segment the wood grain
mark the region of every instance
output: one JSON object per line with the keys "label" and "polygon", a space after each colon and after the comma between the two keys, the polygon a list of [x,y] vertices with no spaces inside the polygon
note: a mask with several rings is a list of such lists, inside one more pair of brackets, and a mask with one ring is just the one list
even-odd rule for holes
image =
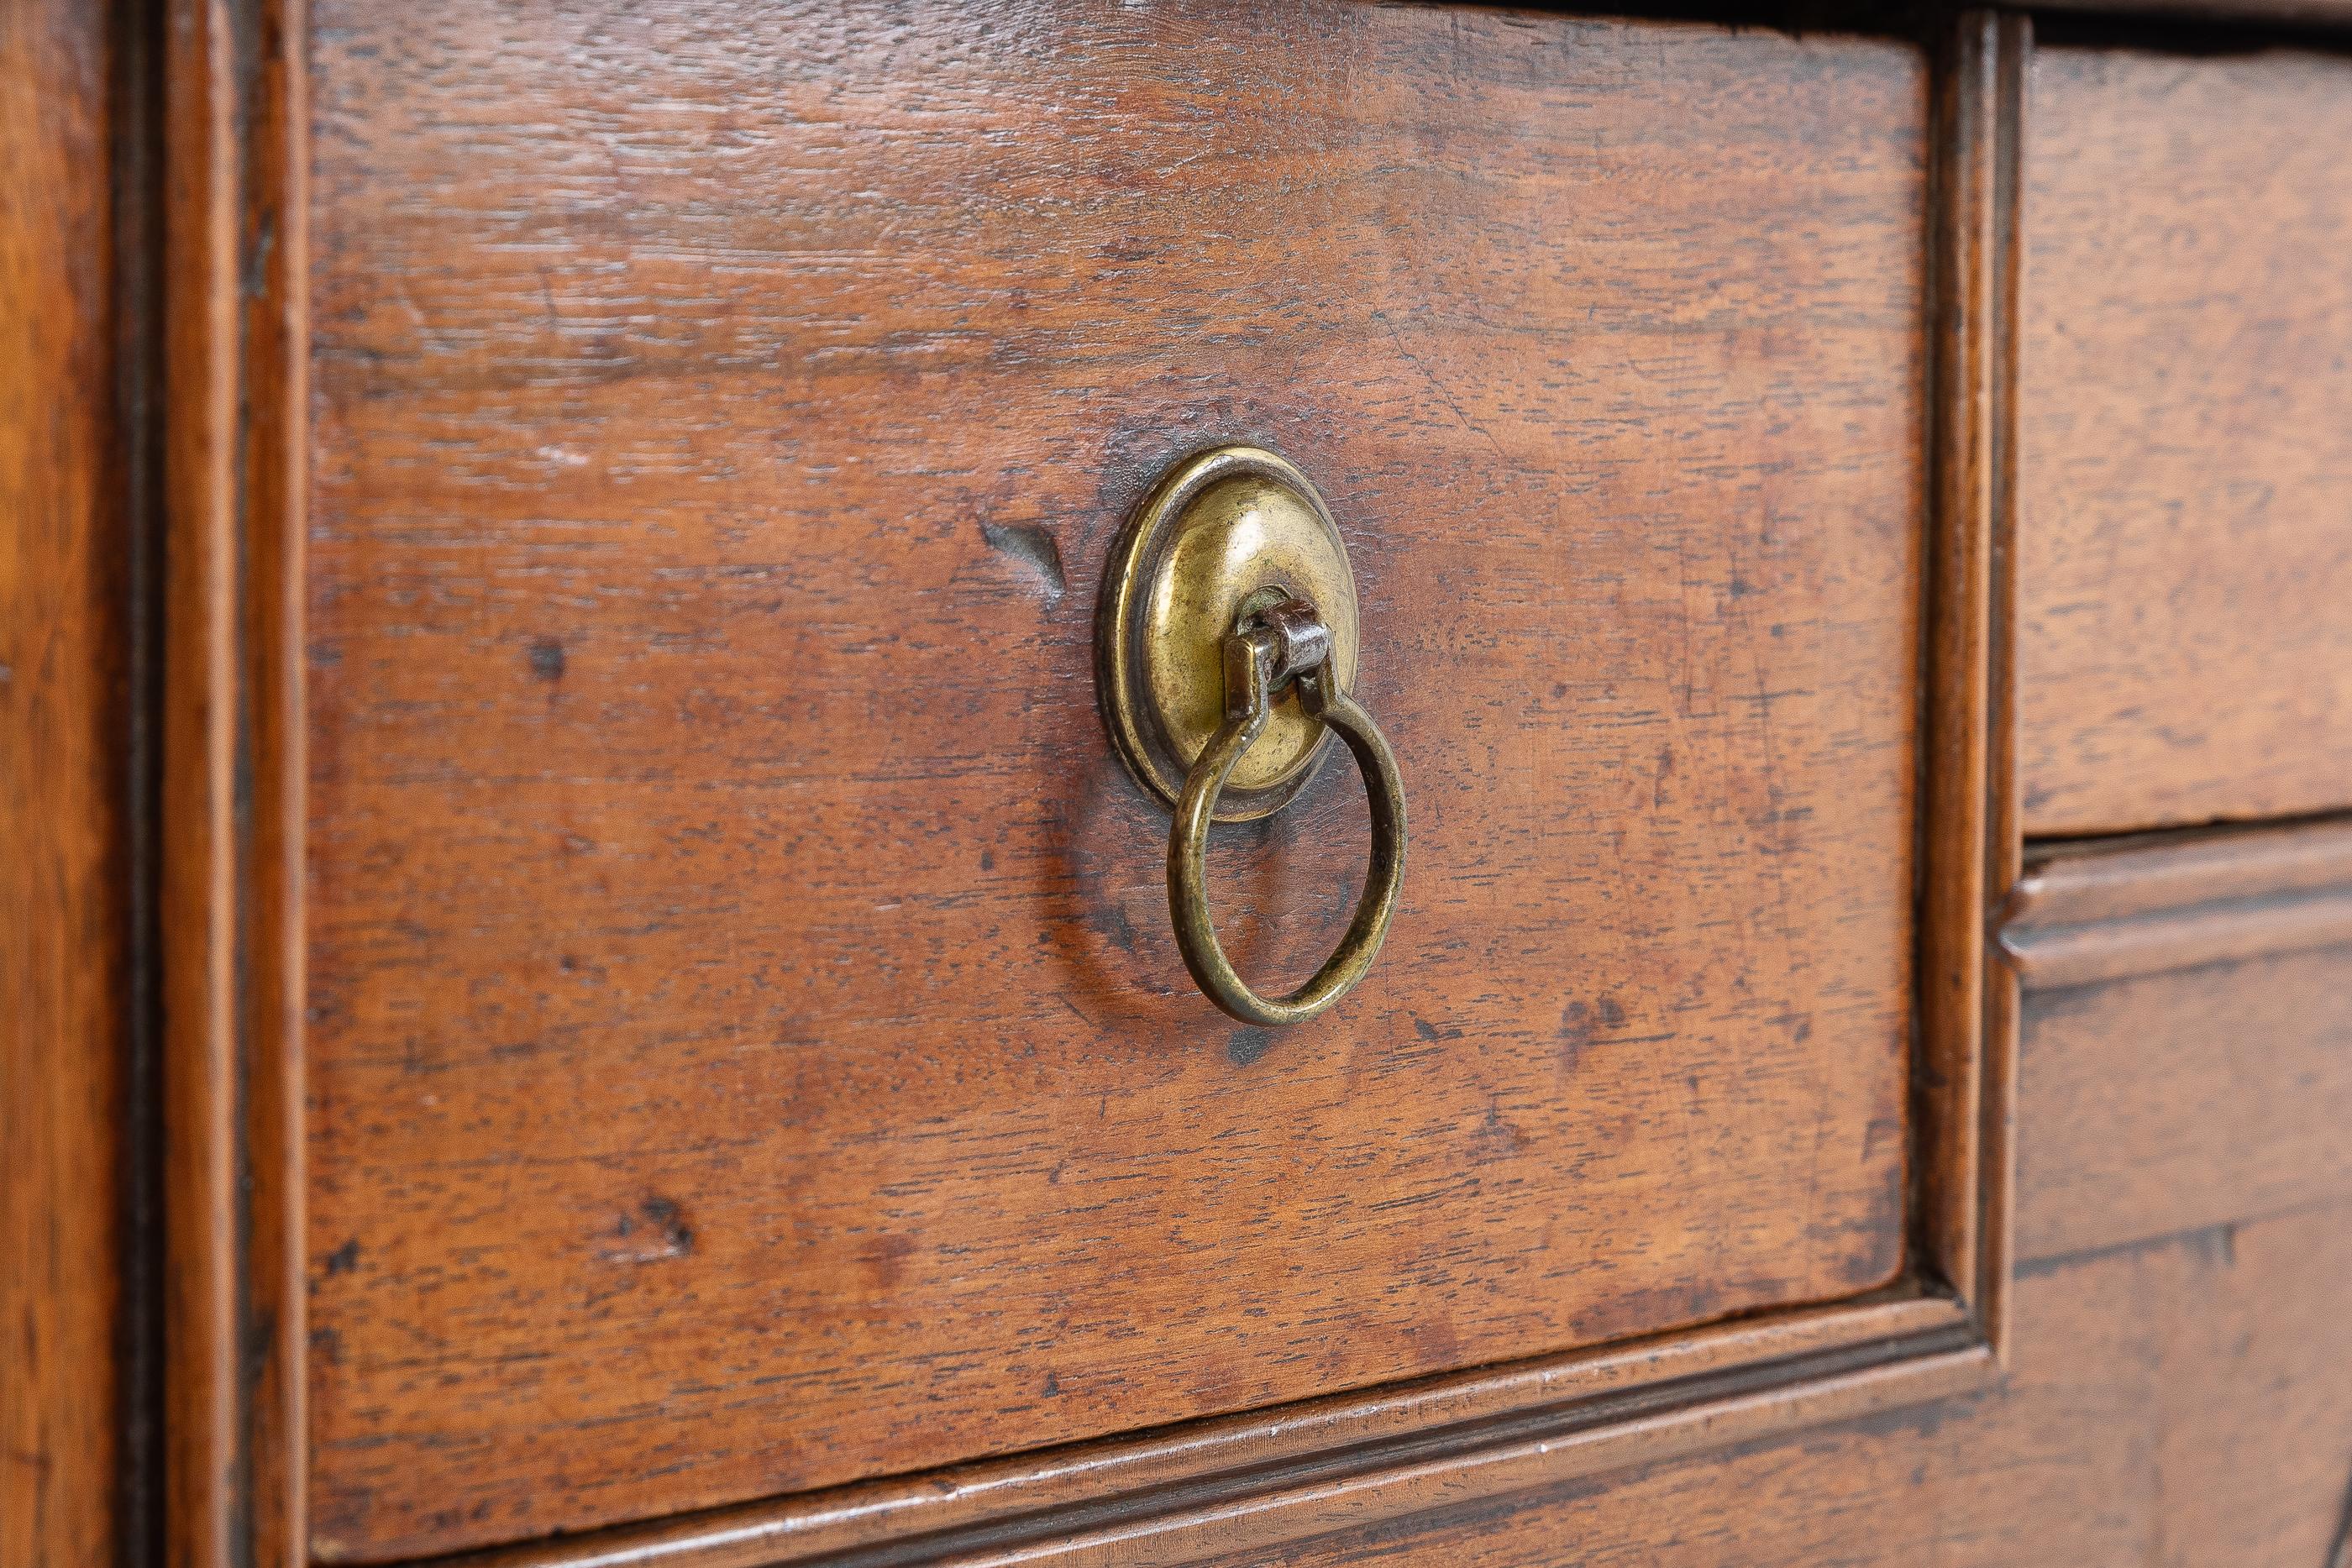
{"label": "wood grain", "polygon": [[[2020,1109],[2019,1255],[2007,1377],[1923,1408],[1909,1403],[1796,1440],[1724,1420],[1695,1448],[1627,1420],[1612,1427],[1619,1464],[1578,1465],[1570,1442],[1545,1472],[1501,1444],[1489,1453],[1254,1495],[1247,1505],[1111,1519],[1058,1538],[974,1542],[923,1560],[956,1563],[1686,1563],[2049,1564],[2145,1561],[2292,1565],[2320,1561],[2340,1528],[2343,1457],[2352,1440],[2352,1338],[2339,1306],[2352,1274],[2352,1190],[2329,1141],[2352,1085],[2335,1082],[2336,1060],[2352,1061],[2336,1015],[2352,952],[2163,977],[2179,988],[2148,1006],[2133,981],[2028,995]],[[2183,836],[2039,856],[2037,893],[2083,921],[2095,905],[2124,925],[2183,898],[2229,892],[2242,919],[2263,889],[2309,889],[2340,869],[2339,846],[2315,827]],[[546,1560],[653,1564],[651,1552]],[[774,1552],[709,1561],[745,1565],[787,1560]],[[1484,1484],[1517,1462],[1524,1489]]]}
{"label": "wood grain", "polygon": [[2164,1237],[2141,1245],[2031,1263],[2018,1279],[2011,1373],[2001,1389],[1930,1408],[1873,1416],[1846,1427],[1460,1506],[1288,1544],[1255,1545],[1193,1561],[1215,1568],[1338,1568],[1343,1564],[1425,1564],[1433,1568],[1673,1568],[1834,1563],[1879,1568],[2064,1568],[2085,1563],[2230,1564],[2231,1568],[2325,1568],[2344,1503],[2346,1455],[2352,1454],[2352,1316],[2341,1309],[2352,1266],[2352,1208],[2336,1207]]}
{"label": "wood grain", "polygon": [[2352,958],[2352,824],[2339,822],[2165,836],[2049,855],[2029,874],[2002,944],[2021,955],[2033,1043],[2022,1067],[2041,1100],[2070,1106],[2067,1118],[2027,1129],[2018,1176],[2036,1217],[2021,1244],[2044,1255],[2352,1199],[2352,1152],[2343,1136],[2344,1107],[2352,1103],[2352,1022],[2342,1003]]}
{"label": "wood grain", "polygon": [[2020,479],[2021,794],[2029,833],[2074,834],[2326,810],[2352,805],[2352,448],[2341,414],[2352,402],[2352,271],[2327,261],[2352,247],[2352,175],[2336,152],[2352,134],[2352,64],[2336,57],[2273,49],[2223,59],[2068,47],[2035,55],[2026,147]]}
{"label": "wood grain", "polygon": [[1934,1398],[1987,1380],[1992,1362],[1962,1306],[1949,1298],[1890,1292],[1864,1301],[1796,1311],[1519,1364],[1181,1426],[1169,1430],[490,1551],[450,1561],[469,1568],[769,1568],[775,1564],[946,1558],[1006,1552],[1053,1559],[1071,1552],[1128,1564],[1182,1562],[1238,1531],[1269,1542],[1350,1521],[1399,1517],[1446,1498],[1623,1468],[1759,1434]]}
{"label": "wood grain", "polygon": [[132,1342],[125,1289],[132,1155],[130,1103],[130,529],[118,451],[111,78],[114,57],[105,12],[70,0],[29,0],[0,8],[0,1568],[110,1564],[137,1539],[125,1489],[126,1351]]}
{"label": "wood grain", "polygon": [[[314,1543],[329,1555],[414,1553],[769,1493],[1508,1358],[1879,1285],[1902,1263],[1923,466],[1924,69],[1903,46],[1438,10],[927,12],[919,24],[703,2],[646,19],[581,4],[482,23],[472,8],[320,6],[313,74],[316,469],[309,540],[310,1248]],[[1327,486],[1364,580],[1367,698],[1405,759],[1416,866],[1380,972],[1327,1026],[1270,1040],[1221,1027],[1187,986],[1161,922],[1162,820],[1118,773],[1093,714],[1087,636],[1096,565],[1121,515],[1166,459],[1218,438],[1273,444]],[[1307,959],[1347,915],[1361,814],[1340,774],[1254,841],[1223,896],[1252,973]]]}
{"label": "wood grain", "polygon": [[[2352,1056],[2341,1004],[2352,960],[2350,946],[2027,993],[2019,1099],[2018,1253],[2008,1373],[1998,1387],[1836,1427],[1542,1487],[1515,1497],[1468,1498],[1403,1520],[1373,1511],[1312,1541],[1262,1532],[1181,1560],[1230,1564],[1429,1563],[1486,1568],[1549,1564],[1918,1563],[2007,1568],[2149,1562],[2302,1568],[2340,1552],[2352,1432],[2352,1322],[2341,1307],[2352,1281],[2352,1172],[2339,1146]],[[2215,920],[2259,924],[2262,895],[2322,886],[2343,871],[2340,837],[2307,827],[2152,838],[2126,846],[2083,846],[2041,856],[2039,893],[2074,919],[2127,925],[2193,900]],[[967,1564],[1015,1560],[977,1552],[940,1560]]]}
{"label": "wood grain", "polygon": [[2157,1234],[2352,1197],[2352,1153],[2344,1136],[2345,1107],[2352,1103],[2352,1020],[2343,1006],[2348,971],[2352,973],[2352,932],[2335,947],[2137,977],[2096,988],[2028,994],[2026,1009],[2039,1048],[2027,1051],[2021,1069],[2030,1079],[2050,1078],[2084,1107],[2079,1122],[2048,1128],[2021,1148],[2019,1181],[2045,1197],[2024,1244],[2042,1251],[2091,1245],[2082,1238]]}

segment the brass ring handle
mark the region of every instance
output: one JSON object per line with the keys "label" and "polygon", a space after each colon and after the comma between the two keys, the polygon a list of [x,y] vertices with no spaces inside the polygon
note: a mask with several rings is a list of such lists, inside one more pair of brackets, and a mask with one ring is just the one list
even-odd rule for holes
{"label": "brass ring handle", "polygon": [[[1328,1009],[1363,977],[1377,958],[1400,895],[1405,852],[1405,812],[1401,778],[1393,754],[1370,715],[1330,678],[1331,635],[1311,605],[1297,598],[1246,615],[1223,642],[1224,720],[1188,772],[1176,809],[1167,863],[1173,925],[1187,967],[1204,993],[1224,1012],[1247,1024],[1274,1027],[1303,1022]],[[1260,997],[1236,973],[1214,934],[1205,887],[1207,839],[1220,794],[1239,760],[1265,728],[1276,696],[1295,682],[1306,712],[1337,732],[1354,756],[1364,778],[1370,807],[1370,855],[1365,892],[1339,947],[1304,985],[1277,1000]]]}

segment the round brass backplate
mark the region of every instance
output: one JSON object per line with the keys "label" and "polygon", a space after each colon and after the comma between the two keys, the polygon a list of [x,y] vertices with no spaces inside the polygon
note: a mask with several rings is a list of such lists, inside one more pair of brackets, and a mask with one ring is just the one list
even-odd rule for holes
{"label": "round brass backplate", "polygon": [[[1122,759],[1140,783],[1171,808],[1183,791],[1186,775],[1223,717],[1222,643],[1247,610],[1289,595],[1312,602],[1333,635],[1330,669],[1341,692],[1352,689],[1359,654],[1359,609],[1348,553],[1327,507],[1302,472],[1283,458],[1255,447],[1228,446],[1189,457],[1161,478],[1120,537],[1106,572],[1097,632],[1099,688],[1106,719]],[[1265,729],[1235,767],[1216,808],[1216,821],[1235,821],[1262,818],[1285,805],[1313,777],[1329,736],[1325,724],[1306,715],[1295,689],[1281,695]]]}

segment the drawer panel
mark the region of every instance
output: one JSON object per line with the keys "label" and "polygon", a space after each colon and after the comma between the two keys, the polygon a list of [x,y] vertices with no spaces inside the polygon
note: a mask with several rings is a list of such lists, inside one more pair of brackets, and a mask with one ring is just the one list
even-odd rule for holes
{"label": "drawer panel", "polygon": [[[1906,47],[1428,7],[1144,12],[983,4],[911,14],[698,0],[645,19],[630,7],[318,5],[312,54],[312,461],[306,569],[311,1511],[320,1551],[354,1557],[432,1552],[929,1466],[1871,1290],[1903,1263],[1922,536],[1924,69]],[[1357,564],[1366,632],[1360,689],[1402,757],[1413,839],[1402,903],[1379,968],[1334,1014],[1291,1032],[1237,1030],[1192,990],[1168,928],[1164,815],[1121,771],[1095,708],[1091,625],[1099,570],[1121,521],[1168,462],[1223,440],[1281,450],[1326,489]],[[1335,768],[1290,811],[1219,839],[1220,915],[1247,973],[1299,972],[1344,926],[1364,862],[1361,791]]]}
{"label": "drawer panel", "polygon": [[2352,172],[2340,153],[2352,133],[2352,63],[2282,50],[2215,59],[2057,47],[2035,52],[2025,125],[2019,460],[2021,804],[2029,832],[2067,834],[2316,811],[2352,806]]}

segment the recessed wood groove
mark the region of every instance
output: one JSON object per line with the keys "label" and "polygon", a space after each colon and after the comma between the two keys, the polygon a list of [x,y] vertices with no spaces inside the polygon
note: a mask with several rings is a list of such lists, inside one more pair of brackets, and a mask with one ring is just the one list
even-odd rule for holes
{"label": "recessed wood groove", "polygon": [[1619,1417],[1703,1419],[1707,1404],[1770,1387],[1802,1390],[1832,1373],[1848,1374],[1960,1348],[1971,1333],[1968,1315],[1949,1298],[1903,1293],[1880,1301],[1781,1314],[1591,1351],[1094,1443],[610,1531],[436,1560],[479,1568],[521,1568],[527,1564],[692,1564],[694,1568],[738,1568],[814,1560],[889,1563],[929,1561],[942,1552],[1090,1529],[1116,1513],[1128,1530],[1140,1514],[1172,1521],[1202,1508],[1234,1506],[1305,1485],[1350,1479],[1359,1489],[1381,1474],[1427,1461],[1432,1451],[1467,1456],[1549,1435],[1591,1434]]}
{"label": "recessed wood groove", "polygon": [[921,1542],[836,1560],[849,1568],[984,1568],[1036,1561],[1118,1568],[1175,1568],[1196,1556],[1203,1538],[1237,1526],[1251,1538],[1273,1539],[1402,1517],[1469,1490],[1493,1497],[1788,1432],[1780,1405],[1790,1389],[1802,1389],[1810,1415],[1819,1421],[1852,1419],[1929,1398],[1954,1397],[1988,1385],[1996,1363],[1970,1327],[1958,1325],[1931,1339],[1879,1343],[1837,1355],[1766,1370],[1768,1380],[1748,1387],[1660,1391],[1655,1403],[1633,1396],[1563,1420],[1538,1417],[1465,1436],[1471,1447],[1433,1440],[1415,1450],[1384,1454],[1365,1469],[1294,1477],[1223,1497],[1209,1490],[1170,1514],[1137,1513],[1108,1504],[1096,1520],[1067,1519],[1000,1541],[982,1538]]}

